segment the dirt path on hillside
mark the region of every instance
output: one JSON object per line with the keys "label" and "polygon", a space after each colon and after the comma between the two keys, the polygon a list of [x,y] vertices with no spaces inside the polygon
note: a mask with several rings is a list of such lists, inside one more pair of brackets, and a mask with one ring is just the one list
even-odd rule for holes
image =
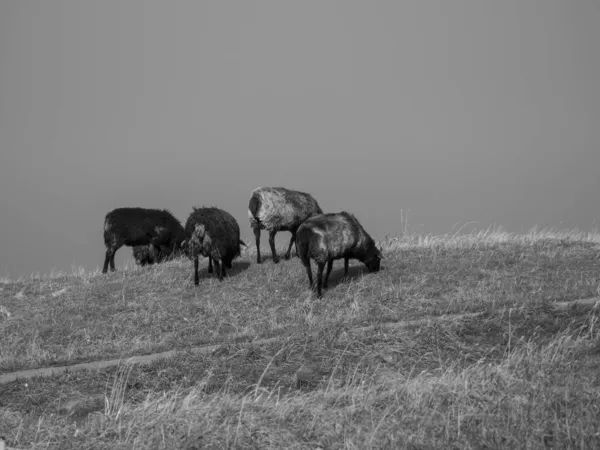
{"label": "dirt path on hillside", "polygon": [[[0,385],[20,379],[29,379],[35,377],[46,377],[79,370],[99,370],[124,363],[131,364],[146,364],[162,358],[168,358],[182,353],[201,354],[207,354],[224,345],[234,345],[230,342],[224,342],[217,344],[200,346],[185,350],[174,350],[146,355],[90,362],[64,366],[45,367],[14,372],[0,375]],[[379,329],[395,329],[415,325],[474,317],[484,313],[480,312],[437,316],[405,321],[383,323],[371,326],[353,328],[346,331],[353,334]],[[600,297],[564,302],[555,302],[550,304],[555,308],[564,309],[576,304],[581,305],[593,306],[600,302]],[[276,337],[237,343],[237,345],[262,345],[272,343],[280,340],[280,336]]]}

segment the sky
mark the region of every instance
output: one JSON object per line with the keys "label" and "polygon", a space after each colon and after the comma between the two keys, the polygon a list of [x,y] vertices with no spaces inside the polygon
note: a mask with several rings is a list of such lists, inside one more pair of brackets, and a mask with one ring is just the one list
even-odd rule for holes
{"label": "sky", "polygon": [[[96,270],[104,260],[102,229],[105,214],[114,208],[128,206],[168,209],[184,224],[193,206],[218,206],[234,215],[247,242],[254,242],[246,213],[251,190],[260,186],[281,186],[312,193],[326,212],[353,212],[377,241],[400,233],[402,216],[416,232],[442,234],[469,222],[482,229],[494,223],[514,232],[526,232],[533,226],[592,230],[600,217],[600,26],[600,3],[596,0],[302,0],[128,0],[0,1],[0,276],[21,277],[54,271]],[[117,251],[117,269],[132,255],[130,247]],[[278,243],[287,242],[290,233],[280,233]],[[267,248],[267,234],[263,231],[262,246]]]}

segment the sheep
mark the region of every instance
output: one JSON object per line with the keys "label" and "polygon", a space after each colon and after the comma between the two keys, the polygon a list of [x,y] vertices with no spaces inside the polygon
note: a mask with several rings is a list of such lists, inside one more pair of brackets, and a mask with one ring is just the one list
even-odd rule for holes
{"label": "sheep", "polygon": [[323,213],[318,203],[310,194],[281,187],[260,187],[253,190],[249,201],[248,214],[250,225],[254,232],[256,242],[257,254],[256,261],[261,264],[260,241],[260,235],[261,229],[266,229],[269,233],[269,241],[274,263],[279,262],[275,247],[275,236],[278,231],[290,231],[292,235],[290,241],[288,249],[285,255],[286,260],[290,258],[292,246],[296,240],[296,232],[298,228],[306,219]]}
{"label": "sheep", "polygon": [[110,264],[111,271],[115,270],[114,260],[116,251],[124,245],[133,247],[140,246],[147,246],[151,260],[157,260],[157,254],[166,252],[167,257],[173,255],[180,251],[180,245],[184,238],[184,230],[181,224],[168,210],[164,210],[129,207],[115,209],[106,214],[104,224],[104,239],[106,251],[102,273],[106,273]]}
{"label": "sheep", "polygon": [[[337,213],[329,213],[316,216],[305,221],[298,229],[296,235],[296,249],[307,272],[310,286],[314,291],[313,277],[310,262],[311,257],[317,264],[317,297],[322,299],[322,288],[328,288],[328,279],[332,269],[333,261],[339,259],[344,258],[344,274],[348,275],[348,265],[349,259],[356,259],[364,263],[370,272],[378,272],[380,268],[380,261],[383,257],[380,250],[376,246],[375,242],[358,221],[355,216],[345,211]],[[323,272],[327,262],[327,271],[323,279]]]}
{"label": "sheep", "polygon": [[199,285],[198,269],[199,265],[199,254],[209,258],[208,274],[213,272],[213,262],[219,279],[221,282],[226,275],[226,269],[232,269],[232,260],[241,254],[240,245],[247,246],[240,238],[240,229],[239,225],[233,216],[224,210],[214,207],[206,207],[198,208],[194,207],[192,212],[188,218],[185,227],[185,239],[181,245],[188,257],[194,261],[194,284]]}

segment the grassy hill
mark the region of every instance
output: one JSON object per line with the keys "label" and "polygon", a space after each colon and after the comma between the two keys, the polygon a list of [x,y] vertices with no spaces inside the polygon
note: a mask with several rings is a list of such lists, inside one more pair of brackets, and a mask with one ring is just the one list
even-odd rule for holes
{"label": "grassy hill", "polygon": [[[383,243],[383,271],[370,275],[355,261],[346,280],[343,276],[343,261],[336,262],[325,298],[318,300],[309,292],[306,274],[298,258],[274,264],[269,259],[257,266],[252,249],[246,250],[222,283],[206,273],[207,261],[203,261],[200,287],[193,286],[191,260],[178,260],[147,268],[127,267],[106,275],[85,272],[0,282],[0,375],[19,370],[116,358],[179,349],[179,354],[144,365],[126,363],[102,370],[67,372],[59,375],[0,384],[0,430],[11,446],[26,448],[174,449],[179,448],[600,448],[600,338],[598,332],[598,308],[578,305],[556,308],[555,303],[599,296],[600,276],[600,234],[573,231],[533,230],[524,236],[491,230],[463,235],[423,236],[406,233]],[[193,346],[222,344],[210,353],[195,352]],[[262,338],[276,338],[262,344],[247,344]]]}

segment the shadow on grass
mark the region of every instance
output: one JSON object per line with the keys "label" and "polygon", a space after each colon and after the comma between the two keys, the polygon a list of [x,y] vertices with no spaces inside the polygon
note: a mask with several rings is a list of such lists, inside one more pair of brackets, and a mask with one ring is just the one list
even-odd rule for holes
{"label": "shadow on grass", "polygon": [[[335,268],[335,261],[334,263],[334,267],[329,277],[328,286],[325,290],[330,290],[334,288],[339,284],[345,284],[350,282],[355,279],[372,274],[363,264],[349,267],[347,276],[344,272],[343,262],[341,267]],[[312,269],[314,282],[316,283],[316,278],[317,270],[315,264],[311,262],[311,267]],[[306,282],[308,285],[308,279],[306,278]],[[306,277],[306,272],[304,268],[305,275]]]}
{"label": "shadow on grass", "polygon": [[[233,260],[231,269],[226,269],[226,275],[224,281],[228,278],[233,277],[242,272],[248,269],[252,263],[247,260]],[[208,273],[208,259],[204,259],[204,260],[200,262],[201,266],[198,272],[200,280],[204,278],[217,278],[216,271],[213,266],[213,273]],[[189,263],[189,270],[193,275],[193,264],[194,264],[191,260]]]}
{"label": "shadow on grass", "polygon": [[348,274],[344,276],[344,272],[343,261],[341,267],[335,269],[335,261],[334,263],[334,267],[330,275],[328,285],[328,289],[332,289],[339,284],[348,283],[357,278],[359,278],[364,275],[368,275],[371,273],[364,265],[360,265],[350,266],[348,270]]}
{"label": "shadow on grass", "polygon": [[250,261],[246,260],[234,260],[232,263],[232,268],[230,269],[226,269],[226,271],[227,277],[236,275],[248,269],[252,263]]}
{"label": "shadow on grass", "polygon": [[[286,260],[285,256],[285,251],[283,252],[278,252],[277,257],[279,258],[279,262],[293,261],[296,260],[301,261],[297,256],[293,250],[290,258]],[[268,263],[273,264],[273,259],[272,255],[270,251],[267,253],[261,253],[261,264]],[[248,258],[253,264],[257,264],[256,261],[256,254]]]}

